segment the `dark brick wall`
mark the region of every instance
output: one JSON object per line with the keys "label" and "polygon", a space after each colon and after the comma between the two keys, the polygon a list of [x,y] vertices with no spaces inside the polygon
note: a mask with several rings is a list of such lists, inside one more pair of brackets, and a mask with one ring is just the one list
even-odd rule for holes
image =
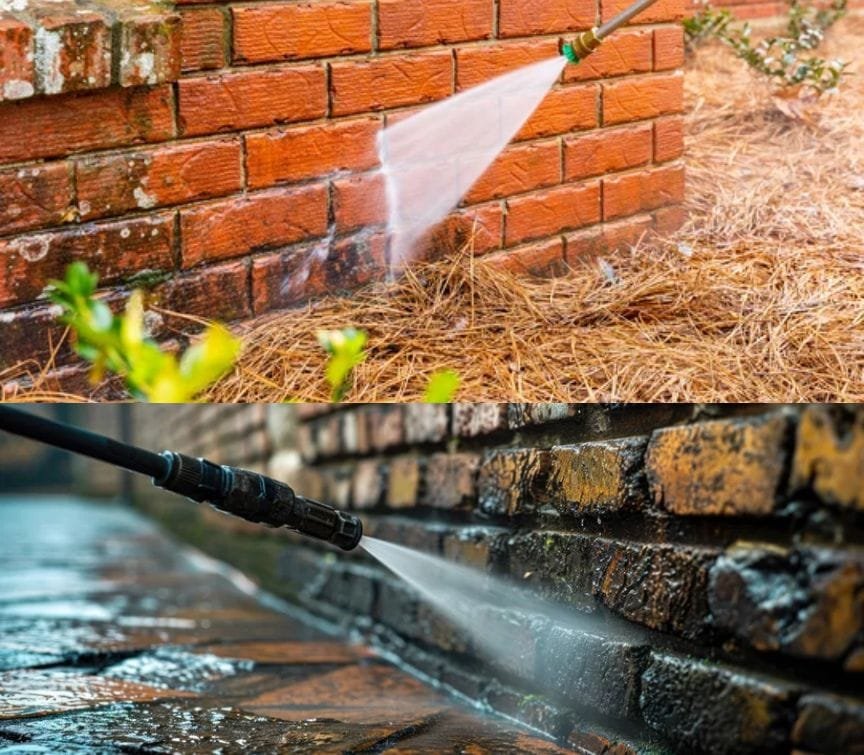
{"label": "dark brick wall", "polygon": [[137,408],[139,440],[268,469],[306,494],[362,513],[367,533],[504,575],[551,600],[580,621],[564,627],[546,616],[507,616],[513,652],[506,661],[484,662],[473,643],[361,552],[340,555],[289,535],[239,523],[207,509],[142,494],[142,503],[177,532],[256,576],[267,588],[320,616],[362,632],[421,672],[499,712],[519,718],[581,752],[863,752],[864,737],[864,407],[459,404],[451,405]]}

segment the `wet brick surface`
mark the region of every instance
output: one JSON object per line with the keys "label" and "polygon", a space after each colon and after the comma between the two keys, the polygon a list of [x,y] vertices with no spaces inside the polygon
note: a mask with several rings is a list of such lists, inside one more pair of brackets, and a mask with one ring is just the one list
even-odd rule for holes
{"label": "wet brick surface", "polygon": [[193,557],[140,516],[118,507],[67,499],[0,500],[0,642],[0,753],[233,752],[441,752],[557,752],[558,746],[464,708],[374,655],[369,649],[334,638],[267,607],[204,560]]}

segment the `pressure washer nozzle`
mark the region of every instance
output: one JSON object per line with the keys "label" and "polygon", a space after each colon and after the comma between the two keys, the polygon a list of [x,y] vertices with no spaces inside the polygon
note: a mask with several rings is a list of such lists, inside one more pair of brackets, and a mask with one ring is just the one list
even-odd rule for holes
{"label": "pressure washer nozzle", "polygon": [[362,524],[358,517],[338,510],[330,505],[296,495],[289,486],[256,472],[214,463],[202,458],[195,458],[171,451],[164,451],[161,455],[168,463],[168,471],[163,477],[153,479],[156,485],[199,502],[206,502],[218,509],[250,521],[276,527],[284,526],[308,536],[331,543],[344,550],[351,550],[358,545],[362,536]]}
{"label": "pressure washer nozzle", "polygon": [[562,52],[567,59],[572,63],[578,63],[589,55],[600,46],[602,40],[598,35],[598,30],[593,28],[584,32],[562,46]]}

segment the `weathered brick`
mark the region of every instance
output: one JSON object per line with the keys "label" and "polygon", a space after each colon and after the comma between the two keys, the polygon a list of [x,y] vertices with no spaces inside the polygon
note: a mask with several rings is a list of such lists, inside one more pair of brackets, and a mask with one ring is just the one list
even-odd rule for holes
{"label": "weathered brick", "polygon": [[598,125],[598,109],[597,105],[598,91],[596,84],[570,86],[552,90],[541,103],[516,136],[517,141],[556,135],[593,128]]}
{"label": "weathered brick", "polygon": [[[493,564],[499,559],[506,535],[506,531],[500,528],[482,527],[460,527],[444,534],[442,541],[443,554],[446,559],[482,571],[488,571]],[[427,485],[435,484],[427,477]]]}
{"label": "weathered brick", "polygon": [[373,448],[378,451],[383,451],[404,445],[406,435],[404,406],[375,406],[367,414],[367,420],[372,431],[371,436]]}
{"label": "weathered brick", "polygon": [[620,31],[605,40],[597,50],[577,65],[568,65],[563,71],[563,81],[568,82],[611,77],[635,73],[644,73],[652,70],[652,35],[649,30],[638,30]]}
{"label": "weathered brick", "polygon": [[657,430],[652,436],[646,456],[646,469],[654,500],[676,515],[766,515],[774,509],[786,458],[784,447],[788,428],[787,418],[776,414],[750,419],[721,420]]}
{"label": "weathered brick", "polygon": [[34,49],[34,32],[30,25],[24,21],[4,15],[0,20],[0,101],[21,99],[31,97],[35,92]]}
{"label": "weathered brick", "polygon": [[408,456],[391,459],[388,466],[388,482],[386,494],[387,505],[392,508],[414,507],[418,502],[421,490],[421,476],[422,472],[421,463],[417,457]]}
{"label": "weathered brick", "polygon": [[100,272],[100,282],[111,283],[142,270],[169,270],[173,268],[173,217],[168,214],[103,224],[89,224],[70,229],[9,238],[0,242],[0,304],[11,304],[35,299],[51,279],[62,278],[69,263],[78,260],[87,262]]}
{"label": "weathered brick", "polygon": [[541,40],[511,41],[490,45],[465,47],[455,49],[456,73],[456,90],[459,91],[476,86],[491,79],[530,64],[554,57],[558,52],[558,41],[554,39],[539,39]]}
{"label": "weathered brick", "polygon": [[181,66],[183,72],[190,72],[222,68],[227,63],[226,37],[227,17],[220,8],[205,8],[203,9],[187,9],[180,12],[182,21]]}
{"label": "weathered brick", "polygon": [[551,0],[539,3],[534,0],[499,0],[499,32],[501,37],[530,36],[588,29],[596,22],[596,3],[592,0],[578,0],[574,2],[566,0]]}
{"label": "weathered brick", "polygon": [[545,488],[548,479],[550,459],[549,451],[536,449],[515,449],[509,450],[488,451],[484,455],[478,474],[478,500],[480,509],[486,514],[515,515],[535,510],[539,503],[537,493]]}
{"label": "weathered brick", "polygon": [[178,79],[181,68],[181,46],[180,15],[176,13],[145,11],[141,12],[134,9],[119,13],[119,21],[114,32],[118,47],[114,52],[117,71],[117,83],[122,87],[151,86],[161,82],[170,82]]}
{"label": "weathered brick", "polygon": [[37,26],[34,61],[37,92],[43,94],[67,93],[107,87],[111,82],[111,39],[110,22],[103,14],[83,9],[76,12],[61,5],[56,10],[48,5],[34,8],[34,16]]}
{"label": "weathered brick", "polygon": [[382,50],[411,47],[419,47],[490,38],[493,30],[494,5],[490,0],[465,0],[456,4],[449,0],[418,0],[406,3],[402,0],[378,0],[378,24],[379,46]]}
{"label": "weathered brick", "polygon": [[510,245],[559,233],[595,223],[600,220],[600,188],[597,182],[588,185],[558,187],[507,200],[507,213],[505,221],[505,244]]}
{"label": "weathered brick", "polygon": [[379,118],[364,118],[353,120],[249,135],[245,136],[247,151],[247,174],[250,188],[262,188],[285,182],[294,182],[319,177],[339,171],[361,171],[374,167],[378,162],[376,150],[376,139],[380,126]]}
{"label": "weathered brick", "polygon": [[591,442],[570,446],[555,446],[550,450],[551,468],[548,486],[548,498],[561,513],[573,515],[594,512],[606,512],[641,508],[646,500],[645,490],[646,484],[642,470],[642,461],[647,442],[645,438],[627,438],[615,440]]}
{"label": "weathered brick", "polygon": [[[158,304],[162,308],[183,314],[196,316],[207,319],[219,319],[225,321],[237,320],[250,317],[252,313],[248,293],[249,260],[241,260],[215,266],[209,266],[191,273],[175,276],[154,290],[149,300]],[[180,321],[176,324],[181,327],[189,323]]]}
{"label": "weathered brick", "polygon": [[418,443],[439,442],[446,438],[449,427],[449,406],[445,404],[410,403],[404,405],[404,435],[406,443]]}
{"label": "weathered brick", "polygon": [[[34,359],[32,372],[36,373],[36,365],[43,363],[48,353],[55,351],[55,364],[64,364],[69,361],[72,351],[67,341],[60,346],[66,328],[58,323],[56,318],[62,312],[58,306],[41,303],[4,311],[0,317],[0,373],[15,365]],[[9,377],[7,373],[0,378],[0,397],[5,398],[12,391],[8,383]],[[39,333],[39,337],[34,337],[34,333]]]}
{"label": "weathered brick", "polygon": [[805,409],[799,422],[792,465],[790,486],[794,489],[812,489],[820,498],[828,503],[864,511],[864,409],[848,407],[810,406]]}
{"label": "weathered brick", "polygon": [[415,550],[433,554],[440,554],[442,547],[442,539],[446,530],[445,526],[437,523],[390,515],[386,516],[378,516],[368,515],[363,517],[364,525],[364,533],[377,538],[402,545]]}
{"label": "weathered brick", "polygon": [[655,163],[665,162],[676,159],[682,156],[684,148],[684,125],[682,116],[671,116],[656,120],[654,124],[654,143],[653,154]]}
{"label": "weathered brick", "polygon": [[663,206],[682,202],[684,198],[684,166],[672,164],[663,167],[617,176],[603,177],[603,220],[609,220],[659,208]]}
{"label": "weathered brick", "polygon": [[666,114],[682,112],[683,106],[683,77],[676,73],[624,79],[618,81],[604,82],[602,86],[602,114],[604,126],[651,118]]}
{"label": "weathered brick", "polygon": [[66,162],[55,162],[22,168],[0,171],[0,235],[52,225],[59,225],[73,218],[71,172]]}
{"label": "weathered brick", "polygon": [[479,255],[501,247],[501,232],[503,211],[500,202],[494,202],[471,207],[453,212],[427,236],[417,241],[415,245],[415,259],[422,255],[425,246],[427,257],[436,258],[468,248],[475,254]]}
{"label": "weathered brick", "polygon": [[367,52],[371,50],[372,19],[372,3],[368,0],[328,0],[324,2],[279,3],[256,6],[232,7],[234,38],[234,61],[244,63],[256,63],[285,60],[295,60]]}
{"label": "weathered brick", "polygon": [[652,128],[649,124],[613,129],[606,129],[578,136],[564,137],[564,180],[571,181],[636,167],[650,162],[652,154]]}
{"label": "weathered brick", "polygon": [[358,462],[355,468],[352,483],[352,504],[359,509],[375,508],[383,499],[385,488],[385,467],[377,460],[364,460]]}
{"label": "weathered brick", "polygon": [[229,258],[297,242],[327,233],[327,205],[326,188],[321,185],[310,185],[290,191],[271,191],[217,201],[187,209],[181,210],[182,264],[186,269],[202,262]]}
{"label": "weathered brick", "polygon": [[434,454],[428,460],[427,464],[425,494],[422,502],[430,506],[447,509],[468,508],[472,506],[476,497],[476,476],[479,463],[479,455],[470,453],[455,453],[451,454]]}
{"label": "weathered brick", "polygon": [[[106,149],[145,142],[150,143],[166,140],[174,135],[170,85],[155,88],[109,89],[73,96],[39,98],[3,103],[0,121],[0,163],[59,156],[92,149]],[[39,134],[39,139],[21,139],[23,133]]]}
{"label": "weathered brick", "polygon": [[88,219],[121,214],[125,212],[177,204],[224,195],[240,190],[243,182],[241,168],[242,155],[239,139],[222,139],[212,141],[175,145],[118,154],[88,156],[75,161],[79,213],[83,219]]}
{"label": "weathered brick", "polygon": [[792,743],[802,751],[833,753],[838,755],[864,752],[864,703],[861,699],[825,693],[805,694],[798,702],[798,715],[792,734]]}
{"label": "weathered brick", "polygon": [[682,67],[684,63],[684,31],[682,25],[678,24],[674,26],[659,27],[654,29],[654,70],[669,70]]}
{"label": "weathered brick", "polygon": [[450,51],[398,55],[362,61],[342,61],[331,64],[331,89],[332,115],[339,116],[417,104],[442,99],[452,92],[452,60]]}
{"label": "weathered brick", "polygon": [[652,212],[654,230],[659,236],[670,234],[678,230],[684,223],[687,217],[687,210],[683,207],[679,205],[660,208]]}
{"label": "weathered brick", "polygon": [[508,403],[508,427],[514,429],[534,425],[539,425],[554,422],[572,417],[578,412],[578,405],[563,403],[542,402],[544,403]]}
{"label": "weathered brick", "polygon": [[324,68],[318,64],[298,67],[243,71],[185,79],[179,82],[179,112],[181,128],[185,135],[199,135],[315,119],[326,115],[327,97]]}
{"label": "weathered brick", "polygon": [[514,275],[529,275],[545,277],[565,274],[566,270],[564,258],[564,242],[560,236],[515,247],[483,257],[479,263],[490,265],[499,270],[504,270]]}
{"label": "weathered brick", "polygon": [[506,404],[498,403],[453,403],[452,408],[452,431],[454,435],[465,437],[473,437],[507,429],[506,418]]}
{"label": "weathered brick", "polygon": [[668,737],[672,737],[683,746],[704,752],[721,753],[754,753],[779,751],[785,747],[793,720],[794,690],[781,682],[755,675],[747,675],[740,669],[684,657],[652,653],[648,667],[642,677],[640,703],[643,716],[648,725]]}
{"label": "weathered brick", "polygon": [[848,651],[858,633],[864,630],[864,555],[840,552],[826,548],[801,548],[790,550],[765,544],[740,542],[730,548],[712,567],[709,596],[711,610],[717,624],[762,651],[780,651],[799,656],[838,660]]}
{"label": "weathered brick", "polygon": [[359,229],[364,227],[385,224],[387,219],[387,209],[384,178],[378,171],[374,173],[341,178],[332,182],[332,195],[334,218],[337,232],[341,233]]}
{"label": "weathered brick", "polygon": [[464,201],[471,204],[509,196],[551,186],[561,182],[560,149],[557,141],[546,141],[513,146],[503,151],[481,177],[474,184],[466,195]]}

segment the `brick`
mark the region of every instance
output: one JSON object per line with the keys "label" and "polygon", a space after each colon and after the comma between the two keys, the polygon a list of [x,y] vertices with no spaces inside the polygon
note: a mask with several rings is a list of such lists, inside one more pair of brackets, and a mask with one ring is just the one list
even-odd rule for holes
{"label": "brick", "polygon": [[461,437],[474,437],[488,434],[507,429],[507,420],[506,405],[498,403],[453,403],[452,408],[452,431],[454,435]]}
{"label": "brick", "polygon": [[500,557],[501,551],[506,535],[506,531],[500,528],[480,527],[459,527],[443,535],[442,544],[443,556],[450,561],[482,571],[488,571]]}
{"label": "brick", "polygon": [[825,693],[805,694],[798,702],[798,714],[792,733],[792,741],[797,748],[804,751],[838,753],[853,753],[861,751],[864,740],[864,702],[857,698]]}
{"label": "brick", "polygon": [[22,99],[32,96],[35,91],[35,73],[33,64],[35,47],[33,30],[26,22],[10,17],[2,17],[0,21],[0,101]]}
{"label": "brick", "polygon": [[774,509],[786,459],[785,445],[788,428],[787,419],[778,413],[757,418],[720,420],[663,429],[653,432],[646,456],[646,469],[654,500],[672,513],[683,516],[700,515],[766,515]]}
{"label": "brick", "polygon": [[386,240],[383,234],[361,233],[332,243],[320,242],[314,246],[291,249],[255,260],[253,266],[253,303],[256,314],[272,309],[287,307],[319,295],[332,294],[352,289],[383,277],[387,269],[385,256]]}
{"label": "brick", "polygon": [[553,57],[559,53],[557,39],[545,39],[544,40],[514,41],[488,45],[459,48],[455,49],[456,73],[456,90],[459,91],[476,86],[491,79],[533,63]]}
{"label": "brick", "polygon": [[[171,138],[174,134],[170,85],[155,88],[111,89],[74,96],[51,97],[3,103],[0,121],[0,163],[59,156],[87,150],[115,148],[144,142],[153,143]],[[39,139],[21,139],[23,133],[39,134]]]}
{"label": "brick", "polygon": [[355,508],[362,509],[369,509],[377,507],[383,499],[385,490],[385,470],[382,464],[377,460],[364,460],[357,463],[354,472],[352,483],[352,502]]}
{"label": "brick", "polygon": [[370,226],[381,225],[387,222],[387,207],[383,174],[377,173],[354,176],[338,179],[332,182],[332,197],[335,225],[338,234]]}
{"label": "brick", "polygon": [[114,32],[119,48],[115,52],[118,84],[123,87],[152,86],[158,83],[175,81],[179,76],[181,68],[181,47],[180,14],[174,13],[139,11],[133,9],[120,14],[118,27]]}
{"label": "brick", "polygon": [[[154,290],[147,300],[157,304],[162,308],[186,315],[190,315],[212,320],[232,321],[248,318],[252,315],[248,292],[249,263],[247,259],[219,265],[206,267],[191,273],[175,276]],[[189,323],[180,321],[177,325],[181,327]]]}
{"label": "brick", "polygon": [[482,264],[487,264],[515,275],[533,275],[541,277],[546,277],[565,274],[566,270],[564,259],[564,243],[561,237],[546,240],[508,249],[482,258]]}
{"label": "brick", "polygon": [[658,209],[652,213],[655,232],[660,235],[669,234],[675,232],[683,225],[687,218],[687,212],[684,207],[678,206],[671,206]]}
{"label": "brick", "polygon": [[605,129],[587,134],[564,139],[564,181],[572,181],[636,167],[650,162],[652,155],[652,128],[650,123],[617,129]]}
{"label": "brick", "polygon": [[851,553],[846,554],[826,548],[807,548],[787,549],[766,544],[739,542],[728,549],[711,568],[709,602],[716,624],[761,651],[778,651],[801,657],[813,657],[828,660],[840,660],[850,648],[864,624],[864,555]]}
{"label": "brick", "polygon": [[226,46],[227,19],[222,10],[217,8],[206,8],[204,9],[188,9],[180,12],[182,21],[181,66],[183,73],[222,68],[228,60]]}
{"label": "brick", "polygon": [[684,151],[684,125],[682,116],[671,116],[656,120],[654,124],[654,142],[653,157],[655,164],[676,159],[682,156]]}
{"label": "brick", "polygon": [[595,24],[596,17],[596,3],[592,0],[550,0],[546,3],[535,0],[499,0],[499,33],[501,37],[530,36],[588,29]]}
{"label": "brick", "polygon": [[63,278],[67,264],[77,260],[87,262],[100,273],[100,283],[111,283],[142,270],[170,270],[173,266],[173,217],[169,215],[158,215],[104,224],[87,224],[71,229],[10,238],[0,242],[0,306],[31,300],[37,297],[51,278]]}
{"label": "brick", "polygon": [[634,214],[643,211],[656,209],[664,205],[680,203],[684,200],[684,166],[674,165],[603,179],[603,209],[604,221]]}
{"label": "brick", "polygon": [[232,7],[234,38],[234,62],[255,63],[316,58],[367,52],[371,50],[372,21],[372,3],[367,0],[335,1],[324,2],[280,3],[257,6]]}
{"label": "brick", "polygon": [[595,223],[600,220],[600,189],[598,183],[580,186],[563,186],[508,200],[505,224],[505,244],[510,245],[559,233]]}
{"label": "brick", "polygon": [[648,440],[639,437],[614,440],[591,442],[570,446],[555,446],[550,450],[551,464],[549,487],[549,499],[560,513],[576,516],[588,513],[607,513],[630,509],[640,509],[646,502],[646,484],[642,470],[642,460]]}
{"label": "brick", "polygon": [[[678,21],[684,17],[684,0],[661,0],[630,20],[629,25],[658,23]],[[626,0],[600,0],[601,16],[604,22],[609,20],[631,4]]]}
{"label": "brick", "polygon": [[434,454],[428,459],[426,477],[427,482],[423,503],[436,508],[449,509],[471,508],[476,497],[476,476],[479,463],[479,455],[470,453],[455,453],[451,454]]}
{"label": "brick", "polygon": [[793,490],[809,489],[827,503],[857,510],[864,511],[864,412],[861,408],[847,407],[811,406],[805,409],[799,422],[792,465],[790,485]]}
{"label": "brick", "polygon": [[0,375],[0,396],[5,399],[10,376],[4,373],[12,366],[33,359],[32,372],[37,373],[37,365],[43,364],[48,353],[56,350],[55,364],[63,364],[69,361],[72,353],[68,342],[57,348],[63,339],[66,327],[57,323],[56,317],[62,312],[56,305],[41,304],[26,306],[11,310],[5,310],[0,317]]}
{"label": "brick", "polygon": [[125,212],[172,205],[225,195],[240,190],[243,182],[241,170],[241,148],[239,139],[221,139],[209,141],[167,146],[125,153],[84,157],[75,162],[78,203],[81,218],[87,219],[121,214]]}
{"label": "brick", "polygon": [[492,0],[465,0],[461,3],[450,0],[418,0],[406,3],[402,0],[378,0],[378,24],[379,48],[383,50],[411,47],[418,47],[484,39],[492,37],[494,8]]}
{"label": "brick", "polygon": [[515,137],[517,141],[540,138],[593,128],[598,125],[597,105],[598,89],[596,85],[583,85],[552,89]]}
{"label": "brick", "polygon": [[441,99],[452,92],[452,60],[450,51],[443,51],[397,56],[361,61],[343,61],[331,64],[331,83],[332,115],[339,116],[423,103]]}
{"label": "brick", "polygon": [[643,717],[649,726],[692,750],[716,753],[757,753],[785,749],[792,721],[795,691],[781,682],[754,675],[748,675],[739,669],[689,658],[652,653],[648,667],[642,677],[640,700]]}
{"label": "brick", "polygon": [[583,81],[600,78],[605,78],[630,74],[648,72],[652,70],[652,33],[647,30],[635,30],[617,31],[610,37],[591,55],[577,65],[569,65],[563,70],[563,82]]}
{"label": "brick", "polygon": [[478,498],[480,510],[487,514],[515,515],[533,511],[537,505],[536,492],[544,488],[548,479],[550,458],[549,452],[535,449],[489,451],[485,453],[478,473]]}
{"label": "brick", "polygon": [[325,115],[327,107],[327,95],[324,69],[317,64],[292,68],[243,71],[185,79],[179,82],[179,113],[182,132],[187,135],[199,135],[315,119]]}
{"label": "brick", "polygon": [[682,112],[683,108],[683,78],[678,74],[664,74],[617,81],[604,82],[602,86],[602,109],[604,126],[651,118],[666,114]]}
{"label": "brick", "polygon": [[[419,239],[414,248],[422,251],[425,242],[427,258],[438,258],[465,249],[470,249],[473,254],[482,254],[501,247],[502,208],[498,202],[480,206],[476,206],[454,212],[433,230],[426,241]],[[419,251],[414,254],[422,256],[423,252]]]}
{"label": "brick", "polygon": [[325,234],[327,227],[327,205],[326,188],[321,185],[311,185],[290,191],[265,192],[208,203],[181,211],[182,264],[185,269],[203,262],[236,257],[282,245],[287,245]]}
{"label": "brick", "polygon": [[563,403],[542,402],[544,403],[508,403],[508,428],[513,429],[536,425],[551,423],[570,418],[578,413],[578,405]]}
{"label": "brick", "polygon": [[338,171],[361,171],[377,166],[376,139],[380,126],[380,120],[376,118],[365,118],[297,128],[270,133],[251,134],[246,136],[248,181],[250,188],[262,188],[285,182],[294,182],[326,175]]}
{"label": "brick", "polygon": [[418,501],[421,489],[421,467],[419,459],[415,457],[399,457],[390,460],[388,467],[388,482],[386,494],[387,505],[392,508],[402,508],[414,506]]}
{"label": "brick", "polygon": [[430,404],[413,403],[404,405],[404,427],[405,443],[432,443],[444,440],[447,436],[449,425],[449,406],[442,404]]}
{"label": "brick", "polygon": [[57,94],[104,88],[111,84],[111,39],[110,22],[100,13],[85,10],[77,11],[65,11],[61,5],[55,12],[50,6],[34,11],[36,25],[34,62],[36,78],[36,92],[44,94]]}
{"label": "brick", "polygon": [[55,162],[22,168],[0,171],[0,235],[52,225],[59,225],[72,218],[72,186],[69,166],[63,162]]}
{"label": "brick", "polygon": [[682,67],[684,63],[684,33],[682,25],[678,24],[674,26],[654,28],[654,71],[669,70]]}
{"label": "brick", "polygon": [[471,204],[509,196],[551,186],[561,182],[560,149],[557,141],[548,141],[514,146],[504,150],[471,188],[465,197],[464,202]]}

